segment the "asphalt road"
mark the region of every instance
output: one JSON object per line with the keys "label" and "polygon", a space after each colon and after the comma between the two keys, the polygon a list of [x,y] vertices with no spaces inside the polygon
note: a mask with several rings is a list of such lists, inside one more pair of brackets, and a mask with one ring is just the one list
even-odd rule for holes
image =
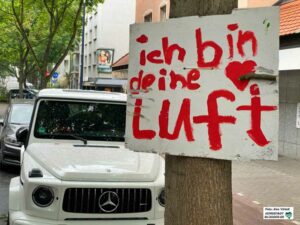
{"label": "asphalt road", "polygon": [[250,199],[244,196],[240,196],[234,193],[233,198],[233,220],[234,218],[233,224],[236,225],[296,225],[296,224],[290,221],[282,220],[264,220],[263,217],[263,211],[262,207],[256,204]]}
{"label": "asphalt road", "polygon": [[0,225],[6,224],[5,223],[4,219],[5,220],[8,210],[8,192],[10,181],[10,179],[19,175],[19,168],[9,167],[8,166],[5,170],[1,170],[0,173]]}

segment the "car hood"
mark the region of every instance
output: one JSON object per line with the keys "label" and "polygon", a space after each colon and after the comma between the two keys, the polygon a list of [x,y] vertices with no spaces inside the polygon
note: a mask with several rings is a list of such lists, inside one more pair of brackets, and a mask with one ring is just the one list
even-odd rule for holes
{"label": "car hood", "polygon": [[26,151],[33,159],[54,176],[61,180],[66,181],[110,182],[148,182],[155,181],[158,175],[162,165],[162,159],[159,155],[151,153],[137,153],[124,148],[124,146],[111,145],[105,146],[97,145],[91,146],[77,145],[62,143],[41,144],[35,143],[29,145]]}

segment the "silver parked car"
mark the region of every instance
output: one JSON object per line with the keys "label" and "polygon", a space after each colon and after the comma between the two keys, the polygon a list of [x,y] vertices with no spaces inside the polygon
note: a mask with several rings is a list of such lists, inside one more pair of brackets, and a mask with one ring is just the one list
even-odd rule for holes
{"label": "silver parked car", "polygon": [[20,151],[22,144],[16,140],[16,133],[20,127],[28,127],[31,119],[33,109],[34,101],[30,100],[20,99],[13,99],[10,103],[4,116],[4,118],[0,120],[1,129],[0,140],[0,167],[7,165],[11,165],[16,166],[20,165]]}

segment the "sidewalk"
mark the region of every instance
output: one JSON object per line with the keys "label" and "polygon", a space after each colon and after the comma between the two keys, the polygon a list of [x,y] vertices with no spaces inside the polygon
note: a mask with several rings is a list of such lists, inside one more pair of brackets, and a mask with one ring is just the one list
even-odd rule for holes
{"label": "sidewalk", "polygon": [[[263,207],[273,206],[276,207],[294,207],[294,224],[300,224],[300,160],[284,157],[279,157],[279,161],[269,161],[233,162],[233,174],[232,178],[233,182],[233,193],[238,196],[249,199],[249,201],[258,206],[261,211]],[[279,224],[274,222],[273,224]]]}

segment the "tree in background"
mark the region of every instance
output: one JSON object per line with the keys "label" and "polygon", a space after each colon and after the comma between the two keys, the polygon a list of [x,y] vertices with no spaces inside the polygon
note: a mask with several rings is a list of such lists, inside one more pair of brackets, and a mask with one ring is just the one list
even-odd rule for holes
{"label": "tree in background", "polygon": [[[0,8],[5,10],[0,10],[0,14],[8,16],[12,16],[14,27],[20,33],[22,44],[25,43],[26,49],[25,53],[27,54],[31,60],[31,65],[38,70],[41,75],[41,88],[46,87],[47,81],[56,70],[64,59],[73,45],[75,39],[80,37],[81,25],[81,18],[82,8],[84,0],[42,0],[38,1],[34,0],[0,0]],[[89,9],[104,1],[102,0],[90,0],[86,2]],[[44,77],[47,72],[49,72],[48,78]]]}
{"label": "tree in background", "polygon": [[1,77],[10,76],[16,77],[19,83],[20,95],[22,98],[23,94],[23,88],[26,84],[27,75],[33,73],[35,69],[35,65],[30,54],[29,49],[24,39],[21,34],[17,28],[17,25],[14,20],[13,15],[9,10],[6,4],[1,6],[0,13],[0,28],[1,32],[0,41],[0,65]]}

